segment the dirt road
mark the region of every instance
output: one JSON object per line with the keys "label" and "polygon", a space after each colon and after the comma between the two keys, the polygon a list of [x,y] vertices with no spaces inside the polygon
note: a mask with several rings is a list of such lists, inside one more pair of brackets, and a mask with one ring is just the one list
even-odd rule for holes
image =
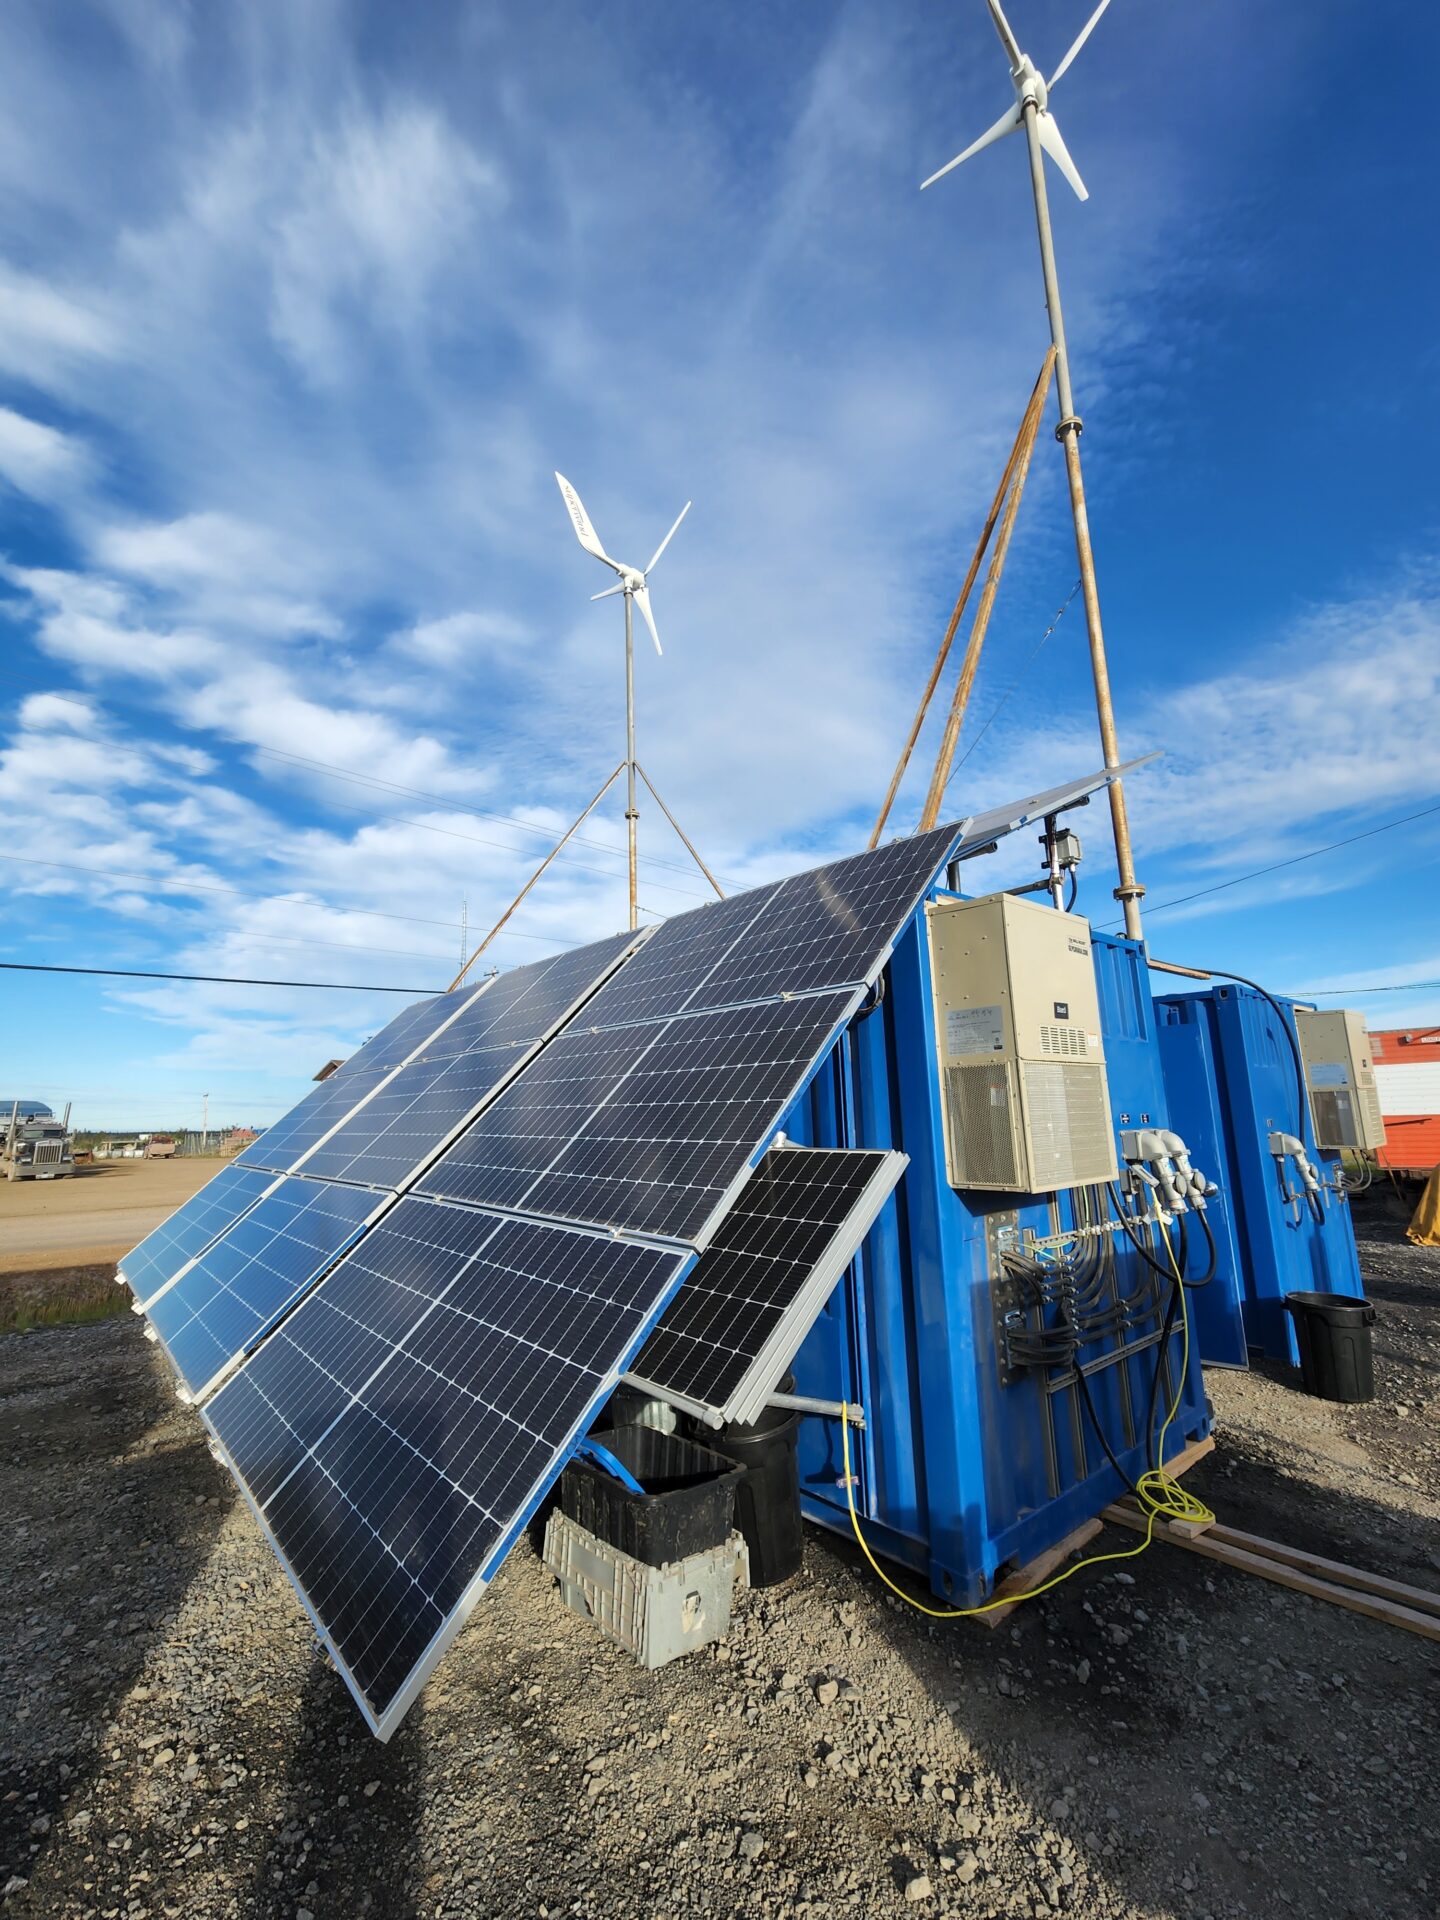
{"label": "dirt road", "polygon": [[[1068,1913],[1101,1920],[1434,1920],[1440,1883],[1440,1646],[1159,1544],[1141,1558],[1087,1570],[991,1632],[972,1621],[929,1621],[885,1595],[848,1542],[810,1530],[803,1573],[781,1589],[743,1594],[726,1644],[648,1674],[563,1606],[529,1545],[522,1541],[406,1723],[386,1747],[369,1737],[268,1547],[134,1316],[0,1339],[0,1621],[0,1894],[7,1920],[438,1920],[869,1920],[1047,1920]],[[1221,1444],[1189,1482],[1232,1524],[1433,1588],[1440,1565],[1440,1253],[1405,1246],[1399,1220],[1371,1214],[1361,1233],[1367,1288],[1379,1308],[1376,1401],[1352,1408],[1304,1399],[1287,1368],[1211,1377]]]}
{"label": "dirt road", "polygon": [[217,1158],[118,1161],[78,1170],[76,1175],[57,1181],[0,1181],[0,1273],[68,1266],[119,1258],[217,1172],[224,1163]]}

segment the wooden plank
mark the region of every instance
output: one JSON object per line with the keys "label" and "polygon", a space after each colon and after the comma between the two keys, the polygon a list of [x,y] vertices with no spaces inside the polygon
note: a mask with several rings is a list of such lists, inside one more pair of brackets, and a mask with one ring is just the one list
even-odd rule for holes
{"label": "wooden plank", "polygon": [[1163,1463],[1163,1470],[1169,1477],[1177,1479],[1192,1467],[1215,1450],[1216,1442],[1213,1433],[1200,1439],[1191,1441],[1175,1457]]}
{"label": "wooden plank", "polygon": [[[1192,1537],[1172,1531],[1162,1519],[1154,1522],[1154,1537],[1244,1572],[1249,1572],[1286,1587],[1436,1641],[1440,1641],[1440,1617],[1399,1605],[1395,1602],[1361,1590],[1328,1582],[1262,1553],[1249,1552],[1215,1539],[1213,1530]],[[1142,1533],[1150,1523],[1136,1508],[1116,1503],[1104,1510],[1103,1518]]]}
{"label": "wooden plank", "polygon": [[1092,1519],[1079,1526],[1060,1542],[1008,1576],[996,1586],[991,1600],[1009,1600],[1007,1605],[995,1606],[973,1616],[992,1630],[1007,1619],[1030,1593],[1058,1570],[1069,1555],[1086,1545],[1102,1531],[1102,1520]]}
{"label": "wooden plank", "polygon": [[1217,1524],[1211,1529],[1213,1538],[1248,1552],[1263,1554],[1334,1584],[1348,1586],[1391,1600],[1412,1610],[1440,1615],[1440,1594],[1356,1568],[1224,1525]]}

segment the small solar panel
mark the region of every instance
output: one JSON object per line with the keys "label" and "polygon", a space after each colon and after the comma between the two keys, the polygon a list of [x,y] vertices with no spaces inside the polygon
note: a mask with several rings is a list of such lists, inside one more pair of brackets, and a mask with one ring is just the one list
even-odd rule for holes
{"label": "small solar panel", "polygon": [[273,1173],[227,1165],[119,1262],[118,1275],[129,1287],[141,1307],[172,1279],[186,1263],[200,1253],[276,1183]]}
{"label": "small solar panel", "polygon": [[702,1244],[710,1223],[794,1098],[855,1001],[853,990],[743,1007],[597,1032],[574,1025],[555,1040],[416,1185],[419,1193]]}
{"label": "small solar panel", "polygon": [[145,1312],[190,1394],[199,1395],[258,1340],[270,1325],[342,1251],[390,1196],[372,1190],[293,1177],[284,1178],[145,1307]]}
{"label": "small solar panel", "polygon": [[636,1383],[718,1413],[727,1421],[756,1419],[908,1162],[899,1152],[784,1146],[768,1151],[650,1336],[627,1377]]}
{"label": "small solar panel", "polygon": [[214,1397],[204,1414],[373,1730],[388,1738],[672,1292],[687,1262],[684,1253],[412,1198],[403,1198]]}
{"label": "small solar panel", "polygon": [[628,932],[499,975],[492,986],[430,1040],[299,1164],[304,1173],[398,1188],[459,1129],[636,943],[638,935]]}

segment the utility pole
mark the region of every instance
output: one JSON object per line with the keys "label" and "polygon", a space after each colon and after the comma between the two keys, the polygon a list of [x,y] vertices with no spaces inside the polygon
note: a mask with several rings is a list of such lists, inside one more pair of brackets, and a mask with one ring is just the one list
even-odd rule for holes
{"label": "utility pole", "polygon": [[202,1140],[201,1149],[202,1155],[208,1152],[208,1091],[202,1094]]}

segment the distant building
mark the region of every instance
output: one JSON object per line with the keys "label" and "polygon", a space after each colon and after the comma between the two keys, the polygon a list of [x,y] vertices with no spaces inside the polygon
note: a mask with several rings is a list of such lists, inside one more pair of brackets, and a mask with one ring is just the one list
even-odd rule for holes
{"label": "distant building", "polygon": [[1375,1031],[1371,1034],[1376,1080],[1387,1137],[1386,1146],[1378,1151],[1380,1163],[1393,1169],[1426,1172],[1440,1162],[1440,1027]]}
{"label": "distant building", "polygon": [[323,1082],[332,1076],[344,1063],[344,1059],[336,1058],[327,1061],[313,1077],[316,1082]]}

